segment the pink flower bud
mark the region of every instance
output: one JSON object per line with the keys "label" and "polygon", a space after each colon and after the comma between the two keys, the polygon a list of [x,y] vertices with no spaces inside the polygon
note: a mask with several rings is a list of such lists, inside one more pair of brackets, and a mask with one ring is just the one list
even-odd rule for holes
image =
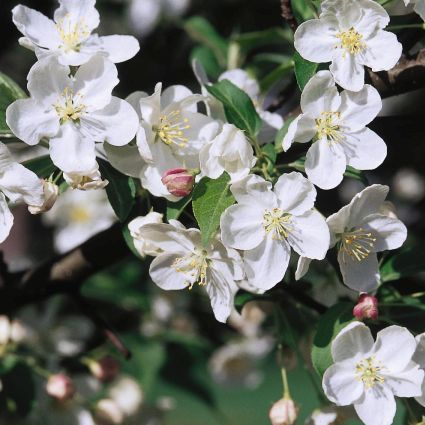
{"label": "pink flower bud", "polygon": [[378,302],[377,298],[366,293],[362,293],[359,298],[357,304],[353,310],[353,314],[358,320],[369,319],[376,320],[378,317]]}
{"label": "pink flower bud", "polygon": [[110,382],[116,377],[120,370],[120,366],[117,360],[113,357],[109,356],[106,356],[97,361],[90,362],[89,368],[93,375],[98,379],[103,382]]}
{"label": "pink flower bud", "polygon": [[293,425],[296,421],[298,414],[298,408],[295,403],[291,398],[282,398],[273,405],[269,413],[269,417],[272,425]]}
{"label": "pink flower bud", "polygon": [[57,374],[51,376],[48,380],[46,386],[46,392],[52,397],[61,402],[64,402],[71,399],[75,393],[75,388],[72,379],[66,375],[62,374]]}
{"label": "pink flower bud", "polygon": [[183,168],[176,168],[166,171],[163,176],[161,180],[171,194],[177,197],[183,197],[188,196],[191,192],[193,188],[195,179],[193,172]]}

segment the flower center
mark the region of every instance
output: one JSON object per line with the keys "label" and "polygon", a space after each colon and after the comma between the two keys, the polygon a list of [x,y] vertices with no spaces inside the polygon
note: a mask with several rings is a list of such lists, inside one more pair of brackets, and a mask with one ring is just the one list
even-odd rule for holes
{"label": "flower center", "polygon": [[70,222],[78,223],[81,224],[88,223],[91,219],[91,215],[89,211],[85,208],[81,206],[76,206],[78,207],[71,208],[69,214]]}
{"label": "flower center", "polygon": [[340,39],[340,44],[336,46],[342,48],[347,52],[351,54],[355,55],[361,52],[366,48],[366,44],[363,40],[363,36],[359,33],[352,27],[347,31],[341,31],[335,36]]}
{"label": "flower center", "polygon": [[371,232],[365,232],[361,227],[360,229],[354,230],[350,232],[347,232],[341,235],[341,242],[340,249],[343,254],[343,261],[346,262],[346,255],[348,255],[352,258],[360,262],[368,257],[373,247],[376,240]]}
{"label": "flower center", "polygon": [[188,139],[185,135],[185,131],[190,128],[189,121],[186,117],[182,119],[181,111],[175,110],[166,115],[161,115],[159,125],[154,129],[159,137],[165,144],[169,146],[174,145],[181,148],[186,146],[188,142]]}
{"label": "flower center", "polygon": [[69,13],[55,25],[59,33],[60,38],[62,42],[61,48],[66,52],[75,51],[79,51],[82,43],[90,34],[88,27],[85,23],[83,18],[81,18],[74,24]]}
{"label": "flower center", "polygon": [[200,286],[207,286],[207,270],[210,262],[207,256],[206,251],[199,251],[190,254],[183,257],[176,258],[173,263],[172,266],[177,272],[185,274],[187,278],[187,284],[190,291],[196,283]]}
{"label": "flower center", "polygon": [[65,88],[60,98],[57,103],[53,105],[60,119],[62,125],[68,121],[78,121],[85,112],[86,108],[84,104],[80,103],[82,99],[82,95],[78,94],[75,96],[70,88]]}
{"label": "flower center", "polygon": [[266,210],[263,217],[263,224],[265,231],[269,234],[271,234],[273,239],[280,240],[286,239],[293,228],[290,226],[291,220],[291,214],[286,213],[279,208],[275,208],[271,210]]}
{"label": "flower center", "polygon": [[374,357],[373,356],[362,360],[356,364],[356,379],[363,382],[367,390],[368,389],[373,388],[377,384],[383,384],[385,381],[384,377],[381,374],[384,368],[380,362],[375,361]]}
{"label": "flower center", "polygon": [[321,112],[321,118],[317,118],[316,121],[317,138],[321,139],[325,137],[328,141],[335,142],[340,142],[343,138],[338,122],[340,117],[340,112]]}

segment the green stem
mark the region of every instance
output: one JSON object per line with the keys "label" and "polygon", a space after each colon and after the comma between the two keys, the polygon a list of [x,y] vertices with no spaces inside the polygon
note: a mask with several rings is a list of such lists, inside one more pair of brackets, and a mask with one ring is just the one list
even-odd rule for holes
{"label": "green stem", "polygon": [[[290,399],[292,398],[290,392],[288,380],[287,376],[287,372],[284,366],[283,368],[282,366],[281,370],[283,386],[283,398],[286,399]],[[280,346],[281,350],[282,352],[282,346]]]}
{"label": "green stem", "polygon": [[424,23],[422,24],[410,24],[392,25],[387,27],[387,30],[391,31],[404,29],[415,28],[425,30],[425,25]]}

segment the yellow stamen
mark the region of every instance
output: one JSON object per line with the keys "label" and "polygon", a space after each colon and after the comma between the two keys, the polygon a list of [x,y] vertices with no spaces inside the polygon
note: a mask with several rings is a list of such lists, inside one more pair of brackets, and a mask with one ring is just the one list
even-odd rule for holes
{"label": "yellow stamen", "polygon": [[65,88],[61,96],[58,100],[53,106],[55,109],[61,121],[61,124],[63,124],[70,120],[73,121],[78,121],[85,112],[86,106],[81,103],[82,95],[78,94],[74,96],[73,91],[69,88]]}
{"label": "yellow stamen", "polygon": [[80,18],[77,22],[73,24],[71,17],[68,13],[64,19],[59,20],[56,25],[62,44],[61,48],[66,52],[75,51],[79,51],[82,43],[90,34],[88,27],[85,23],[83,18]]}
{"label": "yellow stamen", "polygon": [[363,382],[367,390],[368,389],[373,388],[377,384],[383,384],[385,381],[384,377],[381,374],[384,368],[379,361],[375,361],[374,356],[368,358],[363,360],[356,364],[356,379]]}
{"label": "yellow stamen", "polygon": [[343,138],[338,121],[340,118],[340,112],[322,112],[321,118],[316,119],[316,124],[317,136],[316,134],[317,139],[321,139],[325,137],[329,142],[340,142]]}
{"label": "yellow stamen", "polygon": [[359,261],[359,262],[367,258],[370,254],[376,240],[373,236],[373,232],[366,232],[361,228],[348,232],[341,235],[340,250],[342,251],[344,264],[346,261],[346,255],[348,255],[353,259]]}
{"label": "yellow stamen", "polygon": [[282,240],[288,238],[289,234],[293,229],[290,225],[291,221],[291,214],[286,213],[279,208],[275,208],[271,210],[266,210],[263,217],[263,224],[264,228],[267,233],[271,233],[273,239]]}
{"label": "yellow stamen", "polygon": [[176,258],[172,265],[172,266],[177,272],[182,273],[186,275],[188,279],[187,285],[190,291],[196,283],[200,286],[206,286],[208,282],[207,281],[207,270],[209,266],[209,262],[206,251],[200,251],[189,254],[183,257]]}
{"label": "yellow stamen", "polygon": [[187,118],[181,119],[181,113],[179,110],[171,111],[168,115],[161,115],[159,125],[154,129],[162,142],[169,146],[175,145],[180,148],[185,147],[188,143],[188,139],[185,135],[185,130],[190,129],[189,121]]}
{"label": "yellow stamen", "polygon": [[361,52],[366,48],[366,44],[363,40],[363,36],[359,33],[352,27],[347,31],[340,31],[336,37],[340,39],[340,44],[335,47],[343,48],[347,52],[353,55],[355,55]]}

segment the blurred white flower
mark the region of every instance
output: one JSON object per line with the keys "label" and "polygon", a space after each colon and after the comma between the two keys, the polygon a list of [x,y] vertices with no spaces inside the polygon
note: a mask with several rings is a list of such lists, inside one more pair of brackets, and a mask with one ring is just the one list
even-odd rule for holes
{"label": "blurred white flower", "polygon": [[129,377],[121,377],[115,382],[111,386],[108,391],[108,396],[118,407],[125,416],[130,417],[138,412],[144,400],[144,394],[139,384],[133,379]]}
{"label": "blurred white flower", "polygon": [[[422,370],[425,370],[425,333],[416,336],[417,347],[415,353],[413,357],[413,361],[417,363]],[[422,383],[421,391],[421,395],[415,398],[418,403],[425,407],[425,378]]]}
{"label": "blurred white flower", "polygon": [[356,417],[354,410],[350,407],[330,406],[326,406],[315,410],[306,420],[305,425],[334,425],[343,424],[345,420]]}
{"label": "blurred white flower", "polygon": [[48,225],[55,227],[54,236],[55,247],[58,252],[62,253],[74,248],[87,240],[92,236],[103,230],[107,229],[116,220],[115,215],[109,203],[105,192],[101,190],[91,191],[67,190],[58,199],[53,209],[47,213],[43,215],[43,221]]}
{"label": "blurred white flower", "polygon": [[425,178],[415,171],[415,170],[407,168],[399,169],[393,178],[393,189],[396,195],[403,199],[413,202],[417,202],[425,197]]}
{"label": "blurred white flower", "polygon": [[[425,0],[399,0],[398,5],[394,5],[396,14],[404,14],[409,13],[413,10],[415,12],[425,21]],[[404,12],[401,8],[404,6]],[[403,2],[404,4],[403,6],[402,4]]]}
{"label": "blurred white flower", "polygon": [[272,424],[273,425],[294,425],[296,421],[298,416],[299,408],[296,404],[292,398],[286,396],[274,403],[269,413],[269,418]]}

